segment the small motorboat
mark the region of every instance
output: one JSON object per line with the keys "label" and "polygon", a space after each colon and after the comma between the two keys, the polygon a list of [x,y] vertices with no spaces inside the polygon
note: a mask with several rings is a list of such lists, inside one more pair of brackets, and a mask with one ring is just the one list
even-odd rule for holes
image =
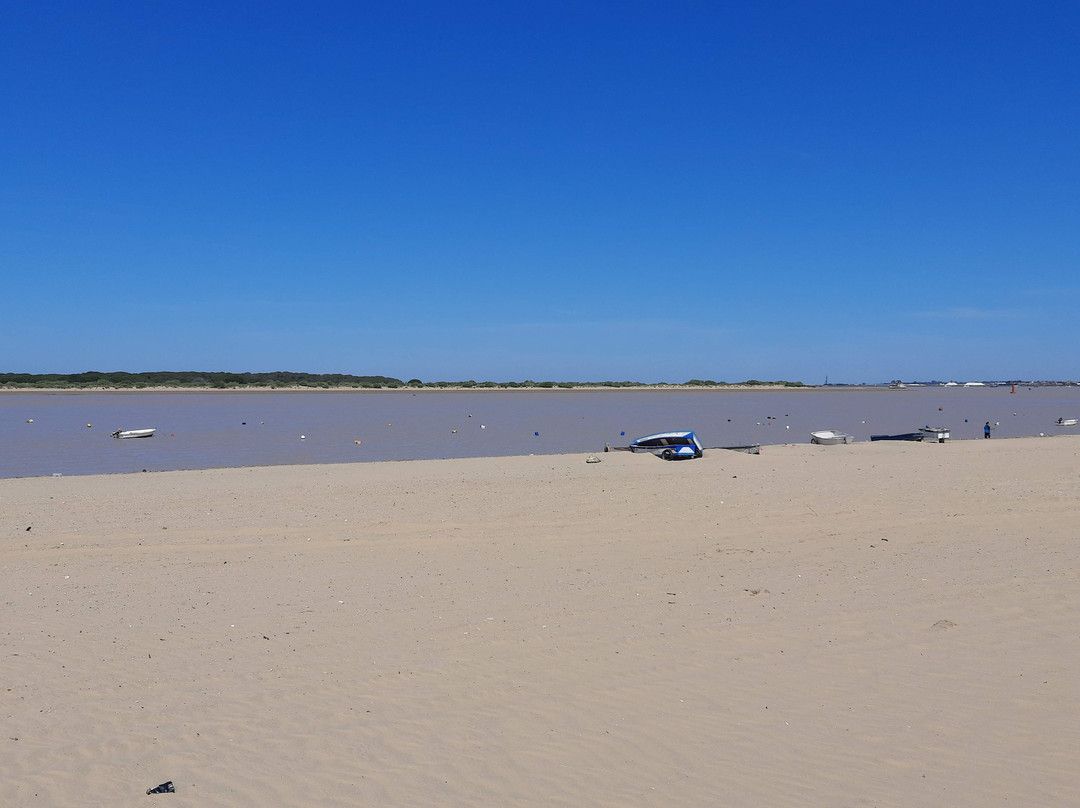
{"label": "small motorboat", "polygon": [[112,433],[111,436],[118,439],[141,438],[145,438],[152,437],[156,431],[156,428],[150,428],[148,429],[124,430],[118,430]]}
{"label": "small motorboat", "polygon": [[1056,425],[1061,426],[1077,426],[1078,422],[1078,418],[1059,418],[1056,423]]}
{"label": "small motorboat", "polygon": [[633,440],[628,448],[632,452],[649,452],[667,460],[698,458],[702,457],[704,448],[694,431],[674,431],[649,435]]}
{"label": "small motorboat", "polygon": [[811,433],[811,443],[822,445],[828,445],[847,444],[852,443],[854,439],[851,435],[835,430],[819,430]]}
{"label": "small motorboat", "polygon": [[881,434],[869,436],[871,441],[914,441],[921,442],[924,438],[923,432],[911,432],[891,435]]}
{"label": "small motorboat", "polygon": [[936,437],[937,442],[943,443],[950,438],[950,432],[949,428],[943,427],[930,427],[928,424],[919,431],[932,435]]}

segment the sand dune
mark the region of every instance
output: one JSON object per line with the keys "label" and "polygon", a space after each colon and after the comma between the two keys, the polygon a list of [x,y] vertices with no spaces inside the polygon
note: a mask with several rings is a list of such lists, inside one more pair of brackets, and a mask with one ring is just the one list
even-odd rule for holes
{"label": "sand dune", "polygon": [[[925,444],[767,447],[759,457],[715,450],[692,462],[666,463],[648,456],[611,452],[594,465],[575,455],[0,480],[4,732],[0,740],[0,804],[15,806],[422,806],[963,806],[1079,804],[1080,695],[1078,609],[1080,605],[1080,440],[1066,437]],[[176,794],[146,796],[147,787],[174,780]]]}

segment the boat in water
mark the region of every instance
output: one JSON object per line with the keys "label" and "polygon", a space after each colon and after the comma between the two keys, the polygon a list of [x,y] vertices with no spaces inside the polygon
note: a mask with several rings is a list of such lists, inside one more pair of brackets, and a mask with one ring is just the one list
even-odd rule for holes
{"label": "boat in water", "polygon": [[827,445],[848,444],[854,441],[853,436],[836,430],[819,430],[811,433],[811,443],[822,445]]}
{"label": "boat in water", "polygon": [[911,432],[891,435],[883,434],[873,435],[869,436],[871,441],[915,441],[920,442],[924,440],[924,434],[921,432]]}
{"label": "boat in water", "polygon": [[142,438],[152,437],[156,431],[156,428],[151,428],[147,429],[125,430],[118,430],[112,433],[111,436],[119,439]]}
{"label": "boat in water", "polygon": [[1056,423],[1056,425],[1061,426],[1078,426],[1078,418],[1059,418]]}
{"label": "boat in water", "polygon": [[628,448],[632,452],[649,452],[667,460],[699,458],[703,456],[704,448],[695,432],[691,431],[673,431],[648,435],[632,441]]}

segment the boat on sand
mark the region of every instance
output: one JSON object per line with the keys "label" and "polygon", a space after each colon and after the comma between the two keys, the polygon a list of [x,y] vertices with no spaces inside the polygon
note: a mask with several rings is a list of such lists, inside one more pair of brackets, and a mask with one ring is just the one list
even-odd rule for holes
{"label": "boat on sand", "polygon": [[919,430],[922,432],[935,436],[938,443],[943,443],[950,438],[950,430],[946,427],[932,427],[928,425]]}
{"label": "boat on sand", "polygon": [[811,433],[811,443],[823,445],[849,444],[855,439],[850,435],[837,430],[820,430]]}
{"label": "boat on sand", "polygon": [[632,452],[650,452],[666,460],[697,458],[702,457],[704,448],[696,434],[692,431],[674,431],[649,435],[633,440],[628,448]]}

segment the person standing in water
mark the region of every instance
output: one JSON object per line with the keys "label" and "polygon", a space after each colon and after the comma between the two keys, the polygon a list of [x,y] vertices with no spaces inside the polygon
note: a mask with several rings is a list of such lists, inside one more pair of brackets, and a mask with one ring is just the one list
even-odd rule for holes
{"label": "person standing in water", "polygon": [[984,426],[984,439],[989,439],[991,432],[991,426],[988,420]]}

